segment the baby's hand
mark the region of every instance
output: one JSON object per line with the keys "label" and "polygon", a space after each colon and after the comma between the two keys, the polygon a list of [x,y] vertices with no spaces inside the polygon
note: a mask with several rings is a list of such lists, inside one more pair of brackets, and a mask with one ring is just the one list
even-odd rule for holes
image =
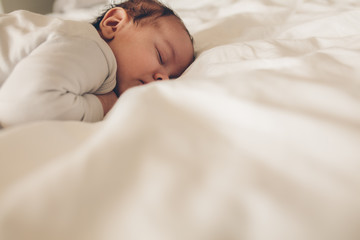
{"label": "baby's hand", "polygon": [[96,95],[102,104],[104,112],[104,116],[109,112],[118,99],[114,91],[112,91],[106,94]]}

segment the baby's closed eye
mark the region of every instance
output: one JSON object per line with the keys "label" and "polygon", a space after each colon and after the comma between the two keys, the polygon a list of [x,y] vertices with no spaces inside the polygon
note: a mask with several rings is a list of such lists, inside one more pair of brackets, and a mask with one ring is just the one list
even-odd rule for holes
{"label": "baby's closed eye", "polygon": [[163,58],[158,48],[156,48],[157,53],[159,62],[162,66],[164,63]]}

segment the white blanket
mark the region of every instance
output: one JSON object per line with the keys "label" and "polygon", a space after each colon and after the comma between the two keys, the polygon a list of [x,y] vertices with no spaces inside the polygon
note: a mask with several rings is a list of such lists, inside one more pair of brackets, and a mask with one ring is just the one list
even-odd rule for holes
{"label": "white blanket", "polygon": [[0,240],[7,240],[120,240],[220,239],[265,240],[281,239],[302,240],[360,240],[360,2],[353,0],[295,0],[291,1],[275,0],[168,0],[169,4],[178,11],[194,36],[198,58],[182,77],[176,81],[158,82],[131,89],[123,95],[105,121],[94,124],[74,122],[41,122],[0,130]]}

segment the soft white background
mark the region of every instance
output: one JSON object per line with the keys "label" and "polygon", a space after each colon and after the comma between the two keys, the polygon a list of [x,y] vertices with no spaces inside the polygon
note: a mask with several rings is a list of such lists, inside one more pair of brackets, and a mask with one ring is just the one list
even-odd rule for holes
{"label": "soft white background", "polygon": [[[33,239],[75,239],[79,240],[158,239],[223,239],[266,240],[271,239],[316,240],[360,240],[360,81],[360,3],[356,1],[294,0],[290,1],[274,0],[203,0],[199,1],[169,1],[187,23],[196,43],[197,59],[182,77],[174,81],[155,83],[132,89],[123,95],[105,121],[95,124],[72,122],[40,122],[0,131],[0,239],[8,240]],[[100,8],[73,10],[61,16],[88,18]]]}

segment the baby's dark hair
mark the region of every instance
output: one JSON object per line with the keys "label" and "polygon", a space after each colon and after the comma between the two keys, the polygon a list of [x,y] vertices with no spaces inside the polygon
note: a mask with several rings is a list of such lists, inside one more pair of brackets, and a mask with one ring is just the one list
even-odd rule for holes
{"label": "baby's dark hair", "polygon": [[175,16],[182,24],[189,35],[189,37],[193,43],[193,39],[185,25],[181,19],[173,10],[157,0],[128,0],[118,4],[113,4],[100,16],[91,24],[98,30],[100,30],[100,24],[107,12],[111,9],[115,7],[120,7],[124,9],[131,18],[133,22],[137,24],[141,24],[147,22],[144,20],[155,20],[161,17],[171,16]]}

